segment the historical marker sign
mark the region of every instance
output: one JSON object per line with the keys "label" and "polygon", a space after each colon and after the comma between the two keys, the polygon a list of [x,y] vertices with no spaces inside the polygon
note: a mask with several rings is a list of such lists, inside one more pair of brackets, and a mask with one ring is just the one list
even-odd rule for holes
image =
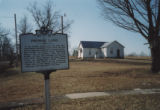
{"label": "historical marker sign", "polygon": [[67,35],[65,34],[54,34],[56,35],[50,34],[35,35],[33,34],[29,34],[25,35],[21,35],[20,37],[21,57],[22,68],[22,72],[46,71],[51,70],[69,69],[68,54],[68,46]]}

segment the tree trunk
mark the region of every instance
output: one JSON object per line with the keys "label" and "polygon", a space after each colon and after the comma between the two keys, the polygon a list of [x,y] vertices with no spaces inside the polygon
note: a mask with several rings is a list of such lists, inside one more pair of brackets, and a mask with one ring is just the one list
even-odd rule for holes
{"label": "tree trunk", "polygon": [[151,69],[153,73],[157,73],[160,72],[160,39],[154,39],[150,44],[151,49],[150,47],[151,51],[152,63],[152,65]]}

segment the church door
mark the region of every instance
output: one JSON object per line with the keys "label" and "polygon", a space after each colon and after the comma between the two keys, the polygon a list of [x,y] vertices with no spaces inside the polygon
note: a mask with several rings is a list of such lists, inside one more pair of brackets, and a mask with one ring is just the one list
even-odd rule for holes
{"label": "church door", "polygon": [[117,49],[117,56],[119,59],[120,55],[120,51],[121,50]]}

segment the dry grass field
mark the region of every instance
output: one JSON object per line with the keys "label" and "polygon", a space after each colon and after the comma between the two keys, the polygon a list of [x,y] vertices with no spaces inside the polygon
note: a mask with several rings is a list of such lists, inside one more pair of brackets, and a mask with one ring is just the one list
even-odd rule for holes
{"label": "dry grass field", "polygon": [[[160,110],[160,105],[159,103],[160,99],[160,95],[156,96],[158,95],[129,95],[125,96],[115,96],[103,97],[99,97],[83,99],[79,99],[67,101],[64,100],[59,102],[55,102],[53,101],[51,106],[51,110]],[[44,104],[42,105],[33,105],[22,107],[21,107],[14,109],[10,109],[13,110],[44,110],[45,106]]]}
{"label": "dry grass field", "polygon": [[[152,74],[150,70],[150,66],[151,60],[147,58],[128,57],[124,59],[102,59],[92,60],[90,59],[86,61],[82,60],[78,60],[72,59],[70,62],[70,70],[61,70],[51,73],[51,96],[63,95],[69,93],[90,92],[94,92],[118,90],[125,90],[137,88],[160,88],[160,74]],[[93,98],[81,99],[66,101],[52,102],[52,107],[53,105],[54,110],[160,110],[160,93],[155,95],[135,95],[119,96],[97,97]],[[6,71],[0,74],[0,103],[19,100],[33,98],[44,97],[44,79],[42,74],[33,72],[27,73],[21,73],[20,68],[11,68]],[[34,105],[21,108],[17,108],[17,110],[43,110],[45,105]]]}

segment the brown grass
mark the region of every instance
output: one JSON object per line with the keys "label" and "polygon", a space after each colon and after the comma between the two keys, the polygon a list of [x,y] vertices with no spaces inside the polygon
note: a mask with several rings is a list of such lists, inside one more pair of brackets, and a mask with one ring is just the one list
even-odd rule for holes
{"label": "brown grass", "polygon": [[[51,110],[159,110],[160,108],[160,103],[159,105],[160,98],[160,94],[157,95],[134,95],[118,96],[100,97],[89,98],[85,99],[67,100],[68,101],[64,100],[58,102],[54,102],[54,100],[51,105]],[[44,110],[45,106],[44,104],[42,105],[35,105],[23,107],[16,108],[11,110]]]}
{"label": "brown grass", "polygon": [[[160,74],[152,74],[150,71],[150,60],[146,59],[139,60],[131,59],[107,59],[103,60],[99,59],[94,61],[88,60],[90,61],[74,61],[70,62],[70,70],[60,70],[51,74],[51,96],[59,95],[63,95],[69,93],[97,91],[104,91],[119,90],[139,88],[160,88]],[[7,71],[8,75],[0,75],[0,102],[5,102],[24,99],[40,97],[43,97],[44,93],[44,84],[43,75],[39,73],[33,73],[35,72],[27,73],[21,73],[20,68],[16,69],[17,68],[12,68]],[[101,98],[93,98],[98,102],[92,101],[90,102],[92,99],[84,99],[88,104],[83,106],[83,103],[79,105],[79,100],[74,100],[69,103],[65,104],[61,103],[64,105],[64,108],[60,108],[60,110],[67,108],[66,110],[72,109],[76,107],[82,105],[78,110],[86,109],[90,107],[94,110],[97,102],[97,110],[102,110],[100,109],[106,110],[108,106],[104,104],[109,100],[105,97]],[[121,102],[122,96],[120,97],[116,97],[117,102],[115,103]],[[129,96],[127,100],[132,100],[133,96]],[[108,98],[110,101],[116,99],[113,97]],[[122,109],[117,109],[108,109],[109,110],[120,110]],[[152,94],[146,97],[152,98]],[[92,104],[96,104],[92,108]],[[137,99],[138,102],[141,99]],[[102,106],[102,109],[98,108]],[[158,100],[155,96],[156,100]],[[127,99],[123,101],[125,102]],[[136,64],[137,61],[137,66]],[[135,109],[138,110],[140,109]]]}

